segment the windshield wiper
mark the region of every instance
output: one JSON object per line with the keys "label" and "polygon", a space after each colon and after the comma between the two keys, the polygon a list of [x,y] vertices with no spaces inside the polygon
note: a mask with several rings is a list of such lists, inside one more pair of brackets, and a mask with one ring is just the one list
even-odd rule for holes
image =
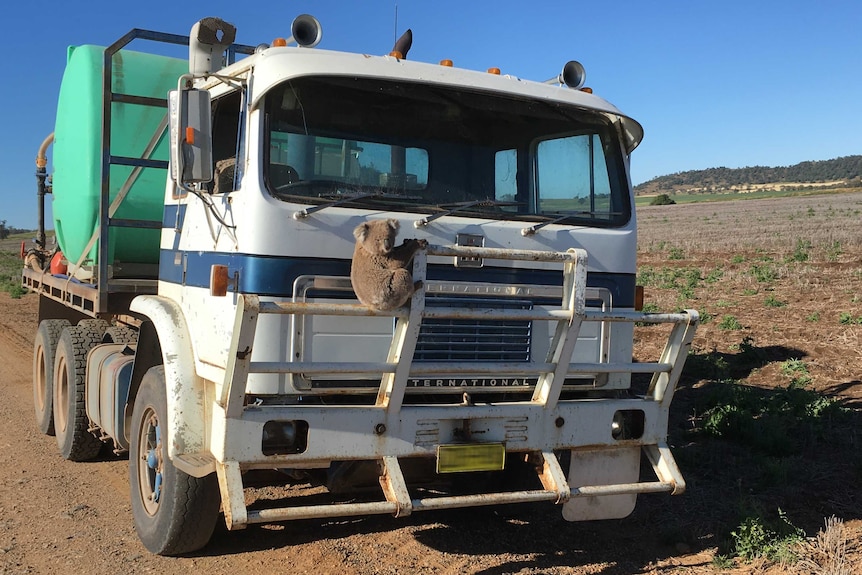
{"label": "windshield wiper", "polygon": [[308,208],[294,212],[292,215],[294,219],[302,219],[307,217],[311,214],[325,209],[346,203],[374,196],[376,194],[368,193],[359,193],[357,194],[345,194],[339,199],[327,203],[321,204]]}
{"label": "windshield wiper", "polygon": [[[332,207],[351,202],[367,199],[386,201],[396,200],[400,201],[415,202],[422,198],[383,191],[379,188],[360,185],[330,182],[341,188],[352,189],[353,191],[343,191],[339,189],[333,192],[319,194],[318,199],[331,198],[331,201],[298,211],[293,213],[294,219],[302,219],[313,213]],[[306,200],[311,199],[307,196],[283,195],[280,197],[294,197]]]}
{"label": "windshield wiper", "polygon": [[[586,210],[576,211],[563,213],[559,212],[548,214],[547,217],[553,218],[546,221],[526,228],[521,229],[521,236],[529,236],[534,234],[540,229],[546,226],[554,224],[574,217],[583,216],[594,216],[598,214],[605,216],[621,215],[622,212],[598,212]],[[551,217],[555,214],[557,214],[557,217]]]}
{"label": "windshield wiper", "polygon": [[448,205],[453,206],[443,211],[421,219],[414,221],[413,224],[415,228],[421,228],[426,226],[431,222],[445,216],[460,212],[469,211],[470,209],[478,206],[483,207],[492,207],[497,208],[505,206],[509,206],[520,205],[516,202],[504,202],[487,199],[452,204],[444,204],[436,207],[443,209]]}

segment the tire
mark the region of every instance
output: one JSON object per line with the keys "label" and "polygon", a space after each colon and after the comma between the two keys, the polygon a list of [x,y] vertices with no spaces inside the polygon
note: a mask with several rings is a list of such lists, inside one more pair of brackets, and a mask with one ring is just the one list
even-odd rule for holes
{"label": "tire", "polygon": [[86,384],[86,365],[87,353],[96,345],[100,343],[103,330],[80,324],[76,326],[70,326],[63,329],[56,349],[53,374],[55,435],[60,452],[65,459],[73,461],[88,461],[98,456],[102,445],[101,441],[88,430],[90,422],[86,412],[85,388]]}
{"label": "tire", "polygon": [[127,344],[137,343],[137,332],[127,327],[117,326],[107,327],[102,338],[102,343]]}
{"label": "tire", "polygon": [[101,337],[111,325],[108,321],[102,319],[96,318],[91,318],[78,321],[77,326],[86,328],[94,331],[98,331]]}
{"label": "tire", "polygon": [[164,366],[152,367],[145,375],[136,398],[132,416],[129,461],[129,474],[132,512],[137,533],[145,547],[155,554],[171,556],[180,555],[201,549],[209,542],[219,517],[220,499],[218,481],[214,473],[202,478],[195,478],[176,468],[167,456],[166,420],[167,416]]}
{"label": "tire", "polygon": [[71,324],[68,320],[60,319],[49,319],[40,322],[34,342],[33,363],[33,384],[34,404],[37,426],[40,431],[47,435],[54,435],[53,398],[53,373],[54,361],[57,344],[63,329]]}

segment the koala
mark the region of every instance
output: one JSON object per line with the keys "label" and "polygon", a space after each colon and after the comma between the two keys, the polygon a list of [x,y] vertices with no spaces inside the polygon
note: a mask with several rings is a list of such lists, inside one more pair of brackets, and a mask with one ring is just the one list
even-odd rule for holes
{"label": "koala", "polygon": [[399,221],[392,219],[367,221],[356,227],[353,234],[356,239],[350,274],[352,285],[357,297],[361,303],[375,310],[392,310],[404,305],[417,289],[421,289],[422,281],[413,282],[411,274],[407,268],[417,251],[427,247],[427,240],[407,239],[400,246],[395,247],[395,240],[399,227]]}

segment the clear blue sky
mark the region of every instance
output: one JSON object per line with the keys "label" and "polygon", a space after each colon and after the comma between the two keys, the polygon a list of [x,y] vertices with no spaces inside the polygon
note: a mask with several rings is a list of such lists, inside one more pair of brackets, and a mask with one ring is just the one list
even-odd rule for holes
{"label": "clear blue sky", "polygon": [[[619,0],[615,2],[584,1],[316,0],[185,2],[181,0],[163,1],[45,0],[38,2],[11,0],[4,9],[3,28],[5,39],[4,89],[0,93],[3,126],[0,153],[0,220],[25,229],[36,226],[34,160],[39,144],[53,129],[56,101],[68,45],[91,44],[107,45],[135,27],[187,35],[196,19],[216,15],[238,26],[237,42],[253,45],[287,35],[294,16],[306,12],[315,15],[323,25],[321,48],[379,54],[388,53],[394,41],[396,3],[399,33],[410,26],[415,34],[410,59],[431,62],[450,57],[458,67],[481,70],[494,66],[509,74],[536,80],[551,78],[569,58],[585,64],[588,86],[645,125],[646,137],[631,159],[634,184],[674,172],[713,167],[780,166],[862,153],[862,4],[857,0],[724,0],[717,2],[689,0],[658,2]],[[147,50],[152,43],[133,43],[132,49]]]}

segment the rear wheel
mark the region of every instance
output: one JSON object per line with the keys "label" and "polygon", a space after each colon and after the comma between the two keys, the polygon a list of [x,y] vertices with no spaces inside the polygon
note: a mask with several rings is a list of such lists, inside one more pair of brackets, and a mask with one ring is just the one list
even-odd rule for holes
{"label": "rear wheel", "polygon": [[127,327],[117,326],[107,327],[102,338],[102,343],[127,344],[137,343],[137,332]]}
{"label": "rear wheel", "polygon": [[143,378],[135,403],[132,418],[129,465],[132,510],[137,533],[146,548],[154,553],[162,555],[179,555],[200,549],[207,544],[214,530],[219,514],[220,497],[217,477],[213,474],[197,479],[176,468],[168,457],[167,416],[164,366],[157,366],[150,369]]}
{"label": "rear wheel", "polygon": [[89,431],[90,422],[86,412],[85,390],[86,386],[86,363],[88,351],[101,342],[103,329],[81,324],[64,328],[59,339],[54,360],[53,379],[55,432],[60,453],[65,459],[75,461],[86,461],[95,458],[99,453],[103,443]]}
{"label": "rear wheel", "polygon": [[54,435],[53,401],[53,371],[56,348],[63,328],[69,326],[70,322],[64,319],[49,319],[42,321],[39,325],[34,342],[33,365],[33,383],[34,403],[37,426],[42,433],[49,435]]}
{"label": "rear wheel", "polygon": [[78,321],[77,325],[81,327],[85,327],[92,330],[100,332],[101,335],[109,328],[111,324],[107,321],[103,319],[95,318],[89,318]]}

